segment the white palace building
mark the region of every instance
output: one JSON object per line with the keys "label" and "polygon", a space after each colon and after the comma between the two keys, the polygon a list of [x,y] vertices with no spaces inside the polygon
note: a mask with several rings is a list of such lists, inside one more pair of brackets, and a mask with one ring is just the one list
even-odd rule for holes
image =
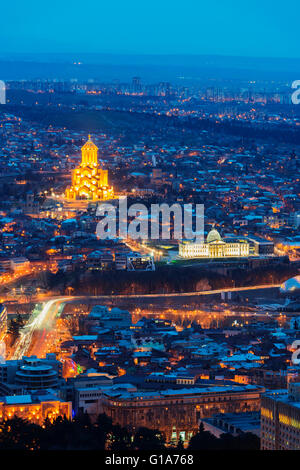
{"label": "white palace building", "polygon": [[245,257],[249,256],[249,248],[250,246],[248,241],[243,239],[224,241],[216,229],[212,229],[208,234],[205,242],[201,243],[194,243],[190,241],[183,241],[179,243],[179,256],[183,258],[215,258],[238,257]]}

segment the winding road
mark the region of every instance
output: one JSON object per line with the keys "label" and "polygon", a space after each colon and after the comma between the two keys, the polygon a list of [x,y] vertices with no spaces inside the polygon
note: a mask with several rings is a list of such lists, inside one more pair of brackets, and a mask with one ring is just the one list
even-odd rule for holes
{"label": "winding road", "polygon": [[263,291],[269,289],[279,288],[280,285],[275,284],[273,285],[264,285],[222,289],[207,291],[196,292],[156,294],[146,294],[140,295],[136,294],[120,295],[81,296],[72,296],[56,297],[44,301],[40,313],[31,316],[28,322],[22,329],[19,337],[14,346],[9,358],[12,359],[20,359],[28,353],[41,357],[43,350],[43,342],[45,341],[46,333],[52,330],[55,322],[55,318],[62,304],[73,301],[92,300],[99,300],[99,302],[110,303],[116,300],[123,301],[130,300],[149,301],[156,299],[167,299],[176,301],[180,298],[188,298],[203,296],[217,295],[226,292],[244,292],[258,290]]}

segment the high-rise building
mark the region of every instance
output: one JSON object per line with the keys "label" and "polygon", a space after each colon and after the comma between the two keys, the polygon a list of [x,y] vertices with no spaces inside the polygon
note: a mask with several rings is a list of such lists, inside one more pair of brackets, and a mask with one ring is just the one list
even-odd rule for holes
{"label": "high-rise building", "polygon": [[5,306],[6,305],[0,304],[0,341],[3,341],[7,331],[7,310]]}
{"label": "high-rise building", "polygon": [[92,141],[90,135],[88,140],[81,149],[82,155],[81,164],[73,171],[72,178],[72,185],[66,189],[66,197],[73,200],[80,199],[104,200],[113,198],[114,194],[113,187],[108,185],[108,170],[105,170],[99,167],[98,160],[98,148]]}
{"label": "high-rise building", "polygon": [[132,80],[132,85],[133,91],[134,93],[138,93],[141,92],[142,87],[141,86],[141,78],[139,77],[133,77]]}
{"label": "high-rise building", "polygon": [[290,382],[287,390],[281,390],[271,391],[267,393],[262,397],[261,408],[261,450],[300,450],[300,383],[296,383]]}

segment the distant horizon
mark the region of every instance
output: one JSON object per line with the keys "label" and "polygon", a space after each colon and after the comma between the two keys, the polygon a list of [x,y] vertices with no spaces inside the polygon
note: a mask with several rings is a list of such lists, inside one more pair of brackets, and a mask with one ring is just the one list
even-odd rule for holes
{"label": "distant horizon", "polygon": [[267,60],[300,61],[300,57],[292,56],[261,55],[245,54],[244,55],[238,54],[207,53],[163,53],[147,52],[143,53],[137,52],[80,52],[73,51],[69,52],[54,51],[32,52],[29,51],[25,52],[0,52],[0,61],[4,58],[18,56],[33,56],[37,57],[48,56],[88,56],[95,57],[99,56],[125,57],[127,56],[132,57],[172,57],[211,58],[247,59],[258,60]]}
{"label": "distant horizon", "polygon": [[58,53],[32,53],[0,54],[0,76],[2,80],[55,79],[75,79],[84,80],[93,79],[107,81],[118,79],[128,81],[134,76],[140,76],[145,82],[158,81],[194,81],[198,82],[204,79],[215,79],[219,81],[232,79],[237,80],[250,81],[254,80],[291,82],[300,78],[300,58],[271,58],[198,54],[149,54],[67,53],[62,52]]}

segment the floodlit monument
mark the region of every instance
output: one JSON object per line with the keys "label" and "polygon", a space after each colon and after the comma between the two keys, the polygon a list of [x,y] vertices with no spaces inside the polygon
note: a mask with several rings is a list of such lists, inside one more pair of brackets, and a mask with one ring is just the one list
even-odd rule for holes
{"label": "floodlit monument", "polygon": [[114,197],[114,188],[108,184],[108,171],[101,168],[98,163],[98,148],[92,141],[90,135],[88,141],[83,146],[81,150],[82,154],[82,159],[80,165],[72,173],[72,185],[66,189],[66,198],[72,200],[85,199],[89,199],[94,201],[110,199]]}

